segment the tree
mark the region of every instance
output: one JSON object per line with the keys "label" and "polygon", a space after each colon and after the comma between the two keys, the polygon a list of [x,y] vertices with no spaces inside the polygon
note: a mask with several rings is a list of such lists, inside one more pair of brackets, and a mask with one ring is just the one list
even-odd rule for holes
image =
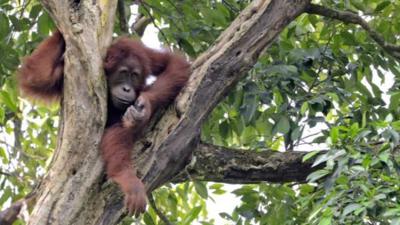
{"label": "tree", "polygon": [[[180,49],[193,58],[191,80],[173,105],[156,116],[142,141],[136,143],[134,160],[150,194],[154,190],[155,199],[150,195],[151,208],[143,217],[144,224],[189,224],[206,212],[204,199],[210,198],[207,191],[224,192],[220,184],[208,184],[203,181],[247,184],[233,191],[243,202],[231,213],[220,214],[227,220],[240,224],[294,224],[367,223],[398,224],[400,220],[398,163],[399,99],[397,77],[400,73],[398,37],[400,27],[397,12],[400,6],[398,1],[322,1],[318,6],[305,0],[289,1],[179,1],[118,1],[86,1],[67,1],[45,0],[38,2],[0,1],[0,37],[3,41],[0,46],[7,53],[0,57],[1,84],[0,103],[4,106],[0,113],[3,141],[0,146],[1,166],[1,205],[20,200],[0,213],[0,222],[14,221],[23,204],[28,203],[31,214],[28,224],[115,224],[124,217],[121,195],[116,187],[105,179],[97,148],[105,123],[106,94],[101,59],[113,33],[129,33],[130,6],[138,4],[140,15],[131,27],[139,36],[150,22],[159,30],[160,37],[166,44]],[[65,88],[58,133],[55,129],[57,106],[47,110],[40,106],[29,106],[23,99],[18,99],[12,77],[18,64],[18,57],[29,53],[33,47],[29,40],[40,41],[52,28],[50,16],[64,35],[67,43]],[[394,80],[388,91],[379,86],[379,77],[384,85],[391,76]],[[306,142],[310,151],[298,151]],[[203,224],[213,224],[213,220],[205,217]],[[117,7],[118,11],[116,26],[112,29]],[[54,147],[51,163],[45,163]],[[320,142],[325,149],[313,149]],[[43,177],[43,168],[49,169]],[[127,217],[122,223],[130,223]],[[49,14],[42,10],[43,5]]]}

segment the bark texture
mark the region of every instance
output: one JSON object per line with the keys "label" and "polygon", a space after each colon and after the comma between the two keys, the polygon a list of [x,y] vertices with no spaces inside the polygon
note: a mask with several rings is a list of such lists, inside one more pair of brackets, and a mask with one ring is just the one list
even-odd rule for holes
{"label": "bark texture", "polygon": [[111,40],[111,34],[116,3],[112,1],[73,1],[43,0],[42,3],[51,15],[62,32],[66,41],[64,89],[58,145],[53,157],[48,173],[40,184],[38,199],[28,224],[64,224],[68,225],[75,224],[86,224],[91,218],[89,212],[84,210],[87,206],[84,202],[92,197],[92,193],[98,190],[102,172],[102,162],[99,156],[98,148],[106,118],[106,88],[102,65],[102,57]]}
{"label": "bark texture", "polygon": [[247,184],[265,182],[283,183],[284,182],[305,182],[308,175],[312,172],[324,166],[312,167],[313,161],[303,162],[303,156],[309,152],[294,151],[288,152],[281,152],[270,150],[257,151],[253,150],[244,150],[227,148],[204,143],[200,143],[194,151],[191,162],[180,174],[173,179],[173,182],[181,182],[190,180],[203,181],[209,181],[236,184]]}

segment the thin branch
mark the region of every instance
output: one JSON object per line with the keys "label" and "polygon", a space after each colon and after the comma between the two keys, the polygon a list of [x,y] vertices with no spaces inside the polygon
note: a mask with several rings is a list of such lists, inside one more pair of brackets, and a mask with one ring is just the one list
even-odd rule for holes
{"label": "thin branch", "polygon": [[[37,195],[37,191],[32,191],[32,192],[26,195],[26,197],[15,202],[9,207],[1,211],[0,212],[0,224],[3,225],[12,225],[17,219],[19,215],[20,215],[24,205],[26,206],[27,205],[36,200]],[[26,209],[26,207],[23,208]]]}
{"label": "thin branch", "polygon": [[124,0],[118,0],[117,9],[119,22],[120,28],[123,33],[128,34],[129,32],[128,24],[125,9]]}
{"label": "thin branch", "polygon": [[176,9],[175,10],[179,13],[181,13],[181,9],[180,11],[175,4],[170,0],[167,0],[168,3],[172,6],[174,6],[172,7]]}
{"label": "thin branch", "polygon": [[11,173],[0,170],[0,175],[9,176],[13,176],[13,174]]}
{"label": "thin branch", "polygon": [[150,18],[153,24],[163,37],[168,46],[170,46],[171,45],[168,40],[166,36],[159,26],[156,24],[156,20],[155,19],[150,12],[150,10],[145,6],[148,5],[144,2],[141,3],[143,3],[142,5],[143,9],[144,9]]}
{"label": "thin branch", "polygon": [[152,194],[150,193],[148,196],[149,203],[158,216],[164,223],[164,224],[168,225],[172,225],[174,224],[170,222],[163,212],[160,211],[162,210],[159,210],[155,202]]}
{"label": "thin branch", "polygon": [[[22,150],[21,139],[22,135],[22,131],[21,126],[22,128],[22,123],[21,119],[14,117],[13,121],[14,125],[14,133],[13,131],[14,137],[14,149],[16,150],[20,150],[18,151],[23,152]],[[14,158],[17,152],[15,151],[13,151],[13,156]],[[24,156],[26,155],[22,154],[23,157],[26,157]]]}
{"label": "thin branch", "polygon": [[225,0],[222,0],[222,3],[233,12],[235,13],[239,13],[240,11],[241,10],[237,8],[230,3]]}
{"label": "thin branch", "polygon": [[20,18],[23,18],[23,14],[25,13],[26,8],[30,5],[31,1],[32,0],[26,0],[28,1],[24,1],[24,3],[22,5],[20,11],[19,9],[20,14]]}
{"label": "thin branch", "polygon": [[147,26],[147,25],[151,23],[151,19],[150,18],[143,15],[139,15],[136,19],[136,21],[132,24],[131,28],[131,32],[137,33],[136,34],[140,37],[142,37]]}
{"label": "thin branch", "polygon": [[301,138],[301,140],[304,140],[313,136],[315,136],[321,134],[321,132],[315,132],[317,133],[313,133],[308,135]]}
{"label": "thin branch", "polygon": [[311,92],[314,87],[316,87],[319,75],[321,73],[326,56],[326,51],[328,50],[328,46],[329,46],[332,39],[336,30],[335,27],[332,32],[331,32],[328,40],[324,47],[324,50],[322,52],[322,58],[318,69],[315,77],[312,83],[309,88],[308,93],[312,93]]}
{"label": "thin branch", "polygon": [[[140,37],[142,37],[147,26],[151,23],[151,19],[149,17],[145,16],[142,14],[138,14],[136,18],[135,17],[135,21],[130,27],[130,31]],[[134,4],[136,4],[139,8],[139,5],[143,3],[142,1],[135,1]],[[124,1],[122,0],[121,0],[119,1]],[[118,7],[120,7],[119,4]],[[119,12],[119,9],[118,10]]]}
{"label": "thin branch", "polygon": [[369,26],[369,24],[360,16],[352,12],[346,11],[340,11],[335,9],[331,9],[323,6],[314,4],[310,4],[306,9],[306,12],[310,14],[315,14],[335,19],[348,23],[356,24],[361,26],[375,42],[376,42],[389,54],[398,60],[400,60],[400,46],[388,43],[384,39],[381,34],[380,34]]}

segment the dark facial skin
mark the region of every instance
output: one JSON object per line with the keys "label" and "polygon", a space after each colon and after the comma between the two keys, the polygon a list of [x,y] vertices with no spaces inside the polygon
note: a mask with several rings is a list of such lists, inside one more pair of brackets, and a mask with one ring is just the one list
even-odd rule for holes
{"label": "dark facial skin", "polygon": [[145,81],[142,67],[139,63],[138,59],[134,56],[131,55],[124,58],[116,69],[110,72],[110,74],[107,74],[108,79],[109,91],[110,91],[112,104],[119,110],[125,110],[128,106],[133,105],[139,94],[144,85]]}

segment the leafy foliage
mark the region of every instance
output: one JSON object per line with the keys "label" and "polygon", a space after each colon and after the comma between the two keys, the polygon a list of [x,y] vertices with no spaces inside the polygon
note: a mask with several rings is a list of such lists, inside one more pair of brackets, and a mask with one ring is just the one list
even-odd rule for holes
{"label": "leafy foliage", "polygon": [[[215,109],[202,127],[202,140],[214,144],[248,149],[254,151],[274,150],[285,151],[307,150],[311,152],[303,158],[324,167],[309,175],[307,184],[270,184],[266,183],[230,187],[226,185],[205,183],[195,181],[176,185],[167,185],[154,192],[156,205],[166,216],[170,222],[177,224],[329,224],[400,224],[399,179],[400,168],[399,145],[400,119],[399,62],[385,52],[358,26],[318,16],[303,14],[288,26],[247,75]],[[5,208],[31,191],[46,171],[52,151],[55,147],[58,119],[58,106],[45,107],[39,104],[31,105],[25,100],[18,97],[14,76],[21,58],[31,52],[38,43],[54,29],[54,24],[37,1],[0,0],[0,100],[0,208]],[[138,12],[150,18],[158,31],[159,38],[165,44],[179,49],[194,58],[209,48],[221,33],[250,1],[223,0],[219,1],[198,1],[194,0],[176,1],[162,1],[148,0],[139,6]],[[385,41],[399,45],[400,23],[400,1],[356,0],[343,1],[321,0],[319,4],[341,10],[349,10],[363,16],[371,27],[384,37]],[[209,204],[219,196],[227,194],[227,190],[232,190],[235,199],[241,199],[231,212],[224,209],[226,202],[216,202],[220,207],[220,217],[211,219]],[[144,224],[164,224],[152,207],[141,219]],[[134,1],[124,1],[129,21],[134,18]],[[126,218],[121,224],[132,224],[134,218]],[[118,36],[121,32],[118,20],[114,31]]]}
{"label": "leafy foliage", "polygon": [[45,37],[49,35],[49,31],[53,29],[54,26],[48,15],[42,9],[39,3],[35,1],[28,3],[17,1],[8,1],[2,0],[0,4],[0,53],[0,197],[0,207],[3,208],[13,202],[27,195],[37,185],[41,177],[45,172],[48,164],[48,160],[55,146],[58,120],[57,114],[58,110],[58,106],[48,107],[44,107],[39,105],[35,106],[30,105],[27,101],[18,97],[14,75],[22,57],[30,53],[39,42]]}
{"label": "leafy foliage", "polygon": [[[315,160],[315,166],[322,164],[327,166],[309,175],[309,183],[295,185],[290,188],[280,185],[262,184],[238,189],[235,194],[242,197],[242,204],[236,208],[230,216],[224,217],[238,224],[363,224],[368,223],[399,224],[398,142],[398,131],[395,127],[399,120],[397,85],[399,73],[399,63],[384,52],[360,27],[312,15],[301,15],[298,19],[289,25],[276,42],[258,62],[245,80],[241,81],[236,88],[214,111],[202,131],[203,140],[220,145],[262,150],[266,149],[290,151],[299,149],[312,150],[323,147],[329,149],[320,155],[317,151],[312,151],[306,156],[306,160]],[[392,20],[394,9],[400,5],[395,2],[387,3],[365,1],[358,5],[355,1],[341,3],[325,1],[323,5],[332,5],[336,8],[350,10],[371,16],[369,24],[384,36],[388,42],[397,43],[393,36],[399,32],[396,28],[384,29],[379,27],[398,22]],[[369,8],[360,9],[360,4]],[[257,197],[248,201],[251,196]]]}

